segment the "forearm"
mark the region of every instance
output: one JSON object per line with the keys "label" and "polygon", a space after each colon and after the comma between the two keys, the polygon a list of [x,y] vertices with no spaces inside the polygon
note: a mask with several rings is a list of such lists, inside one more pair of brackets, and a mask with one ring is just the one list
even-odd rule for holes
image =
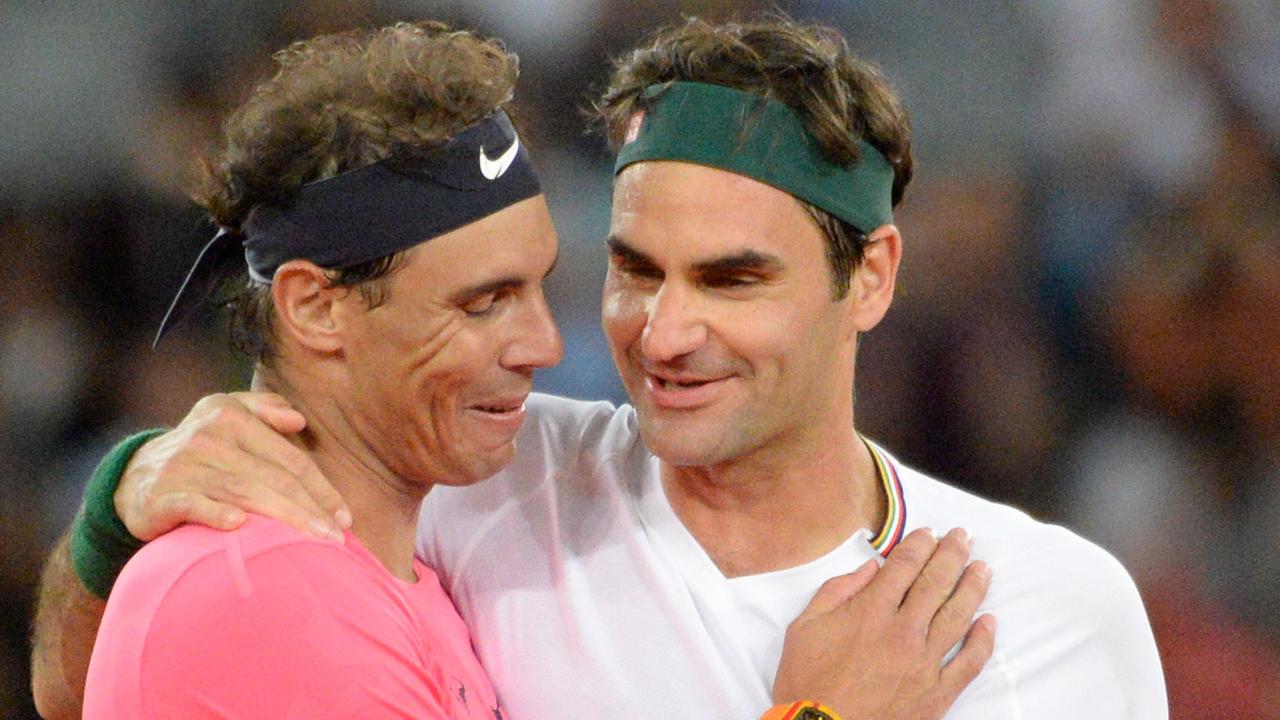
{"label": "forearm", "polygon": [[80,717],[87,671],[97,632],[106,603],[85,588],[75,573],[70,552],[70,532],[59,541],[47,562],[42,577],[33,632],[32,677],[33,692],[38,713],[47,720]]}

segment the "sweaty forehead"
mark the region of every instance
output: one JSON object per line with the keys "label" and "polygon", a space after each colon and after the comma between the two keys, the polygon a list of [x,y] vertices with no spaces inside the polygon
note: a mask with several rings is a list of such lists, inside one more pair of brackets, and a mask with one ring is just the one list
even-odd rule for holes
{"label": "sweaty forehead", "polygon": [[659,241],[663,244],[697,242],[700,247],[717,239],[724,244],[782,242],[820,232],[799,201],[789,194],[753,179],[727,171],[679,161],[648,161],[631,165],[620,172],[615,181],[610,234],[633,244],[650,246]]}
{"label": "sweaty forehead", "polygon": [[803,266],[826,263],[822,232],[799,200],[778,189],[731,172],[693,164],[662,160],[633,164],[622,170],[614,183],[612,222],[609,226],[609,244],[615,257],[619,246],[664,269],[685,268],[695,270],[748,258],[769,258],[768,266]]}
{"label": "sweaty forehead", "polygon": [[414,279],[437,284],[442,287],[488,278],[495,275],[527,276],[537,279],[554,263],[558,251],[556,234],[543,196],[537,195],[478,221],[414,247],[415,254],[422,257],[422,262],[414,263],[422,277]]}
{"label": "sweaty forehead", "polygon": [[615,181],[615,201],[620,196],[627,200],[642,199],[651,196],[684,198],[702,205],[711,205],[749,199],[754,202],[780,206],[794,202],[794,198],[785,192],[752,178],[725,170],[683,161],[657,160],[632,164],[621,171]]}

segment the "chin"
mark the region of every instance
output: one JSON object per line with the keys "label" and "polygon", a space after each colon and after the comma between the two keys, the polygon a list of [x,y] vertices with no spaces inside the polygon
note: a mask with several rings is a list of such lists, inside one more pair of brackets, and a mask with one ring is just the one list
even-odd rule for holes
{"label": "chin", "polygon": [[722,439],[710,433],[700,432],[679,422],[647,421],[642,420],[639,426],[641,437],[650,451],[665,463],[678,466],[709,466],[718,464],[726,460]]}
{"label": "chin", "polygon": [[460,471],[453,477],[437,484],[452,486],[470,486],[488,479],[509,465],[514,457],[515,450],[514,441],[502,447],[478,453],[467,460],[458,464]]}

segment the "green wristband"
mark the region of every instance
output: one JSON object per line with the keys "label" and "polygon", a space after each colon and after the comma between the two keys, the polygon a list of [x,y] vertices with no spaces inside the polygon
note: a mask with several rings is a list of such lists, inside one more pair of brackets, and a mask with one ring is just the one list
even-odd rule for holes
{"label": "green wristband", "polygon": [[120,571],[128,561],[144,544],[129,532],[117,514],[114,503],[114,495],[127,464],[138,448],[167,430],[153,429],[130,436],[111,449],[96,468],[86,487],[83,507],[73,523],[71,534],[71,554],[76,575],[90,592],[101,598],[106,599]]}

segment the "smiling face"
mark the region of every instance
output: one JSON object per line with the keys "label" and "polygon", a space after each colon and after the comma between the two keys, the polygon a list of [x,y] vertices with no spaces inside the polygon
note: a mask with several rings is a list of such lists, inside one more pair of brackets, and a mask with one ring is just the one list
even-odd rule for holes
{"label": "smiling face", "polygon": [[677,465],[713,466],[761,453],[802,453],[827,441],[833,429],[848,433],[852,424],[852,394],[856,333],[877,323],[884,310],[868,306],[867,294],[859,284],[842,300],[832,300],[832,282],[822,234],[809,213],[790,195],[757,181],[724,171],[685,162],[641,162],[627,167],[616,179],[610,240],[610,262],[603,298],[603,323],[615,361],[638,413],[643,440],[662,460]]}
{"label": "smiling face", "polygon": [[390,276],[388,301],[370,310],[352,295],[345,303],[343,354],[350,380],[350,397],[344,399],[348,420],[384,464],[402,478],[446,484],[466,484],[488,477],[506,465],[513,455],[515,434],[524,420],[523,402],[530,391],[533,370],[556,364],[562,357],[562,345],[540,285],[556,260],[557,242],[543,196],[538,195],[411,249],[404,266]]}

